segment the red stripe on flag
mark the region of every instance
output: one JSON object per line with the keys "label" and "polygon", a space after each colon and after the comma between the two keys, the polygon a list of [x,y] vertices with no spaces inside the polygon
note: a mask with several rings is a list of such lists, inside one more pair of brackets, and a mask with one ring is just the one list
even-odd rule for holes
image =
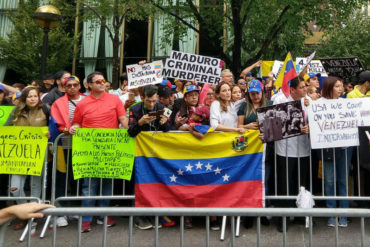
{"label": "red stripe on flag", "polygon": [[262,181],[245,181],[241,182],[219,185],[190,185],[186,186],[182,185],[172,185],[168,186],[160,183],[140,184],[135,184],[135,206],[138,207],[263,207],[263,190]]}
{"label": "red stripe on flag", "polygon": [[297,77],[296,73],[294,69],[294,68],[292,69],[285,74],[284,75],[282,86],[282,90],[285,96],[288,98],[290,94],[290,87],[288,83],[288,81],[289,81],[295,78],[296,77]]}

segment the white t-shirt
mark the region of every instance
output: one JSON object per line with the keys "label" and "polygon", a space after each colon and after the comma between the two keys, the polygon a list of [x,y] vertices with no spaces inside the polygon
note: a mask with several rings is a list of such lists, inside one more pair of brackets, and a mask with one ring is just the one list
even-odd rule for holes
{"label": "white t-shirt", "polygon": [[[310,143],[308,134],[298,136],[289,138],[274,142],[276,143],[276,152],[279,156],[288,157],[306,157],[310,155]],[[284,94],[280,94],[282,95],[277,96],[274,101],[273,103],[274,105],[278,104],[283,103],[294,101],[294,100],[290,95],[287,99]],[[305,122],[307,123],[307,109],[304,105],[304,98],[301,99],[302,108],[304,115]]]}
{"label": "white t-shirt", "polygon": [[76,100],[68,100],[69,116],[69,121],[72,123],[74,117],[74,113],[76,108],[76,105],[86,96],[79,95],[79,98]]}
{"label": "white t-shirt", "polygon": [[220,124],[228,127],[237,128],[237,112],[236,108],[237,108],[235,104],[231,104],[231,105],[227,107],[227,112],[221,111],[220,101],[216,100],[211,104],[210,111],[210,124],[213,129],[216,130],[217,126]]}

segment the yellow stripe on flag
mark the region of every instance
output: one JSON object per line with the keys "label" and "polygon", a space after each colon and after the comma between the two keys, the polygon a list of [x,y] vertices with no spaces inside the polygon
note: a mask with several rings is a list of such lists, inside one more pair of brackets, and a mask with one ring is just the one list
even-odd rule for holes
{"label": "yellow stripe on flag", "polygon": [[[203,139],[199,140],[189,133],[165,133],[141,132],[135,139],[135,156],[155,157],[169,159],[201,159],[226,157],[257,153],[263,151],[263,145],[259,139],[258,136],[260,132],[255,130],[250,130],[242,135],[234,132],[219,132],[207,133]],[[241,136],[244,136],[244,144],[240,142]],[[193,152],[186,151],[184,150],[193,150]]]}
{"label": "yellow stripe on flag", "polygon": [[262,61],[262,77],[265,78],[263,77],[268,77],[268,75],[272,70],[272,66],[273,68],[274,61]]}

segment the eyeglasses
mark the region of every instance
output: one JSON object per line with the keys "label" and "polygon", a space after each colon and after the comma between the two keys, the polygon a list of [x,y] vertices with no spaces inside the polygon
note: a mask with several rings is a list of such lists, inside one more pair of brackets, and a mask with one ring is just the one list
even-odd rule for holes
{"label": "eyeglasses", "polygon": [[71,87],[76,88],[80,86],[80,84],[79,83],[75,83],[73,84],[69,84],[65,86],[68,88],[73,88]]}
{"label": "eyeglasses", "polygon": [[101,79],[96,81],[93,83],[100,84],[105,84],[106,82],[106,80],[105,79]]}
{"label": "eyeglasses", "polygon": [[210,96],[215,94],[213,93],[207,93],[207,95],[209,95]]}

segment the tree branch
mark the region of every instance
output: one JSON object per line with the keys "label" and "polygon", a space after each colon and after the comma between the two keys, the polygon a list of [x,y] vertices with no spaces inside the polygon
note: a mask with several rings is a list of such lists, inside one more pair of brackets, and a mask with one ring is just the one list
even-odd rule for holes
{"label": "tree branch", "polygon": [[108,32],[109,36],[113,42],[114,38],[113,35],[111,31],[107,25],[106,24],[106,20],[92,7],[86,4],[84,5],[90,10],[97,16],[101,23],[101,27],[102,25]]}
{"label": "tree branch", "polygon": [[243,29],[246,22],[247,18],[247,17],[252,5],[253,0],[250,0],[250,1],[245,10],[244,16],[243,16],[241,24],[241,26]]}
{"label": "tree branch", "polygon": [[260,49],[256,54],[256,55],[249,59],[242,67],[244,68],[258,60],[261,56],[268,48],[273,40],[277,37],[277,35],[284,26],[285,25],[287,21],[283,22],[283,18],[286,14],[289,9],[290,9],[290,5],[287,5],[283,10],[278,18],[274,24],[267,33],[268,34],[262,45]]}
{"label": "tree branch", "polygon": [[[178,15],[177,14],[167,10],[162,6],[156,3],[155,1],[151,0],[151,3],[156,7],[166,13],[167,13],[175,18],[183,24],[198,33],[200,33],[200,31],[188,22]],[[187,2],[194,15],[198,21],[200,25],[205,26],[206,26],[206,24],[203,19],[200,15],[197,8],[196,7],[192,2],[191,0],[187,0]],[[228,55],[223,52],[221,52],[221,56],[224,61],[228,64],[231,64],[231,60]],[[215,45],[214,40],[205,32],[204,34],[202,33],[207,41],[208,41],[215,47],[216,47],[216,43]]]}

